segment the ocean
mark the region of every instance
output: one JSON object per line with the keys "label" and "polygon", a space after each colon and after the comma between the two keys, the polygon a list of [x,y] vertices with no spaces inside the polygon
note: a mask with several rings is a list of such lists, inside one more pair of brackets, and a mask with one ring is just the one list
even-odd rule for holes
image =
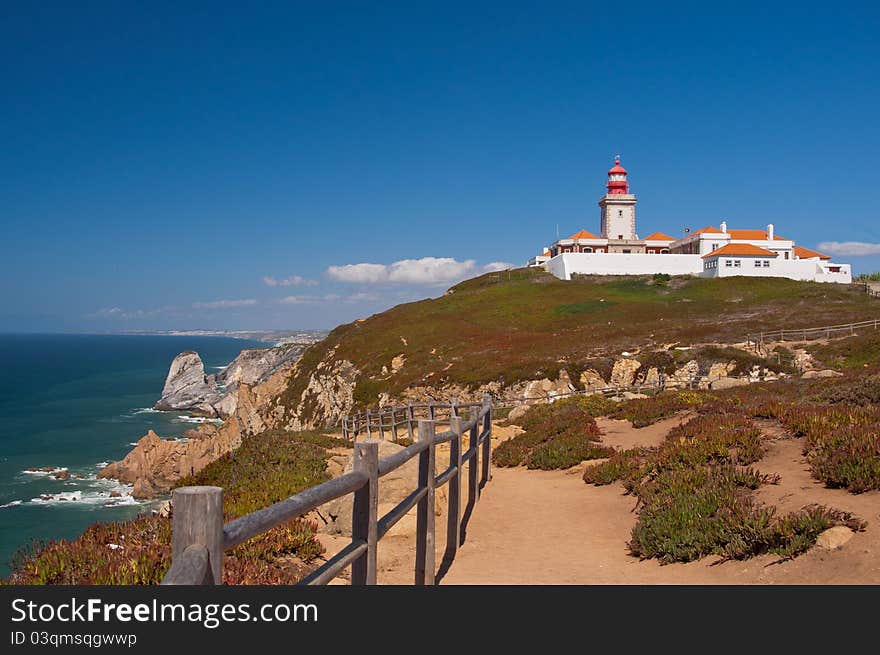
{"label": "ocean", "polygon": [[[184,349],[199,352],[208,373],[219,371],[246,348],[267,347],[267,343],[220,337],[96,335],[0,335],[0,459],[0,577],[8,576],[13,555],[21,547],[42,540],[76,537],[93,522],[122,520],[150,510],[156,501],[137,501],[129,496],[130,488],[111,481],[95,479],[96,473],[108,462],[121,459],[150,428],[163,437],[178,436],[203,420],[178,412],[158,412],[149,408],[159,399],[171,360]],[[58,481],[48,472],[26,472],[49,467],[69,472],[70,478]]]}

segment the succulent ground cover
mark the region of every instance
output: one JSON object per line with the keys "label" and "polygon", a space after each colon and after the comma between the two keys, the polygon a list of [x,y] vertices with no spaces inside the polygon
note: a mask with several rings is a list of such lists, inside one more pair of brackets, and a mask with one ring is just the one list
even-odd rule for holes
{"label": "succulent ground cover", "polygon": [[[171,564],[171,519],[159,516],[143,516],[129,521],[95,524],[76,539],[32,544],[17,553],[11,576],[4,582],[16,584],[158,584]],[[237,450],[224,456],[193,476],[181,480],[177,485],[215,485],[224,487],[224,519],[229,520],[297,493],[326,479],[327,448],[342,444],[336,440],[313,432],[288,432],[272,430],[247,438]],[[309,568],[308,564],[324,551],[315,538],[317,525],[298,519],[286,523],[229,551],[224,560],[224,584],[292,584],[299,580]]]}

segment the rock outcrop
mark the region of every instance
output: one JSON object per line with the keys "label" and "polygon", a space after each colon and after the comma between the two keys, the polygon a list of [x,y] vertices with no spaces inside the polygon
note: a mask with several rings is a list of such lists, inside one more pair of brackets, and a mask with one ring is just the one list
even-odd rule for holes
{"label": "rock outcrop", "polygon": [[618,359],[614,364],[611,375],[610,383],[613,385],[628,386],[634,383],[636,371],[641,367],[641,363],[637,360],[633,359]]}
{"label": "rock outcrop", "polygon": [[588,392],[594,391],[605,388],[609,385],[595,369],[589,369],[581,373],[579,381],[582,388]]}
{"label": "rock outcrop", "polygon": [[226,368],[216,375],[206,375],[202,361],[197,353],[190,351],[181,352],[172,361],[160,400],[154,405],[155,409],[170,411],[185,411],[202,416],[226,418],[236,412],[239,385],[255,385],[265,381],[273,374],[297,361],[307,346],[297,343],[277,346],[271,348],[243,350]]}
{"label": "rock outcrop", "polygon": [[217,411],[214,406],[221,398],[214,375],[205,375],[203,362],[195,351],[185,351],[176,356],[172,362],[165,383],[160,400],[154,405],[154,409],[186,411],[209,417],[217,417]]}
{"label": "rock outcrop", "polygon": [[273,403],[285,386],[290,370],[290,366],[279,369],[263,382],[252,387],[241,383],[234,392],[236,399],[236,409],[221,426],[206,423],[184,434],[185,439],[165,440],[150,430],[122,460],[110,464],[99,472],[98,478],[112,478],[133,486],[132,495],[136,498],[148,498],[168,492],[180,478],[196,473],[223,455],[236,449],[244,437],[275,427],[280,420],[280,413]]}
{"label": "rock outcrop", "polygon": [[560,370],[558,378],[554,381],[546,378],[529,382],[525,387],[523,396],[526,400],[526,403],[535,403],[554,399],[558,397],[567,395],[576,390],[571,381],[569,374],[564,370]]}
{"label": "rock outcrop", "polygon": [[[286,418],[285,427],[290,430],[304,430],[334,425],[342,417],[348,414],[354,406],[354,391],[360,372],[349,360],[332,360],[329,356],[315,367],[308,380],[294,407],[285,408],[279,406],[280,411],[285,413]],[[378,395],[374,403],[380,402]]]}

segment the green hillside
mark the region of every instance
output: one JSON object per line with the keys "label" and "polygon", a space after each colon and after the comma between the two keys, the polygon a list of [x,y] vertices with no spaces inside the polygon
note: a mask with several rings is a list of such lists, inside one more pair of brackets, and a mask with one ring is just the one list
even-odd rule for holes
{"label": "green hillside", "polygon": [[[628,350],[700,343],[745,341],[747,333],[767,329],[808,327],[849,322],[880,316],[880,300],[866,295],[863,287],[795,281],[784,279],[739,278],[707,279],[686,277],[656,280],[650,276],[585,277],[566,283],[539,269],[522,269],[486,275],[455,285],[441,297],[397,306],[387,311],[337,328],[323,341],[308,349],[281,402],[294,407],[318,361],[350,360],[361,372],[354,396],[361,405],[374,404],[379,392],[398,393],[409,386],[455,383],[474,386],[502,378],[505,386],[521,380],[556,376],[561,367],[574,376],[579,369],[602,366],[602,358]],[[404,367],[392,374],[392,359],[402,354],[406,359]]]}

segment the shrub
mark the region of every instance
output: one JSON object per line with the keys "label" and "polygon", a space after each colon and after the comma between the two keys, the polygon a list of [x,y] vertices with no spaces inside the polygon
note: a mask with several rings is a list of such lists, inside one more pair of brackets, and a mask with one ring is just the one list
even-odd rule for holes
{"label": "shrub", "polygon": [[567,398],[550,404],[533,405],[518,422],[525,432],[500,444],[493,453],[493,460],[498,466],[505,467],[524,465],[533,469],[554,469],[571,467],[584,460],[605,457],[613,453],[612,449],[599,445],[600,433],[593,416],[602,403],[596,396]]}
{"label": "shrub", "polygon": [[654,453],[656,449],[638,448],[614,452],[607,461],[587,468],[584,473],[583,478],[585,482],[599,486],[628,479],[637,479],[641,477],[639,473],[649,457]]}
{"label": "shrub", "polygon": [[628,420],[637,428],[645,427],[665,418],[670,417],[681,411],[698,408],[712,397],[708,394],[691,391],[672,391],[662,393],[646,398],[638,398],[622,402],[609,413],[609,417]]}
{"label": "shrub", "polygon": [[[92,525],[77,539],[33,544],[17,553],[12,564],[13,572],[7,582],[18,584],[108,584],[137,585],[158,584],[170,565],[171,520],[156,516],[144,516],[130,521]],[[215,485],[224,487],[224,515],[226,520],[245,514],[299,492],[326,479],[326,448],[344,442],[313,432],[292,433],[274,430],[246,438],[237,450],[225,455],[196,474],[179,481],[177,486],[198,485]],[[294,584],[308,571],[307,564],[324,551],[315,537],[317,525],[296,518],[240,545],[225,555],[224,584]]]}

